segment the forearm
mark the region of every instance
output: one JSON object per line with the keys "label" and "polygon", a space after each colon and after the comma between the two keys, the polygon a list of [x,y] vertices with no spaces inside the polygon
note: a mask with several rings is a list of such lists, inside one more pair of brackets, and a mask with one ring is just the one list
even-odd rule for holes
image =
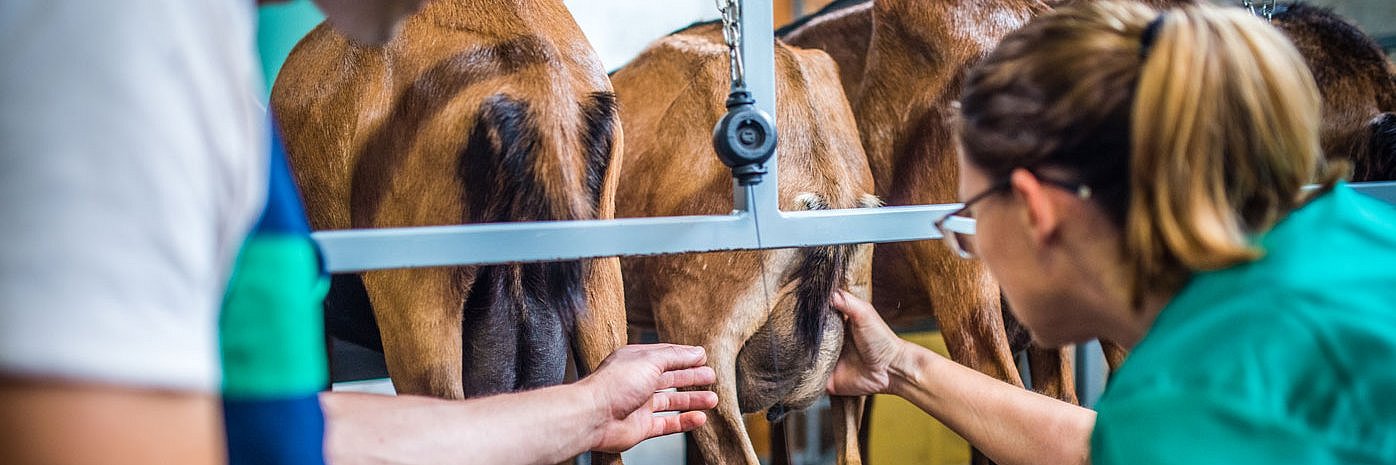
{"label": "forearm", "polygon": [[582,388],[574,384],[518,393],[459,401],[404,396],[398,397],[343,393],[326,393],[321,396],[327,419],[326,455],[333,465],[471,463],[488,464],[554,464],[593,448],[602,417],[596,401]]}
{"label": "forearm", "polygon": [[214,394],[170,391],[67,382],[27,380],[0,376],[0,452],[0,464],[73,464],[140,465],[162,463],[197,465],[222,463],[225,459],[222,428],[217,399]]}
{"label": "forearm", "polygon": [[1050,464],[1084,464],[1089,462],[1089,438],[1095,423],[1095,412],[1011,385],[949,360],[924,348],[907,343],[902,357],[891,366],[890,392],[910,401],[944,423],[997,463],[1004,465]]}

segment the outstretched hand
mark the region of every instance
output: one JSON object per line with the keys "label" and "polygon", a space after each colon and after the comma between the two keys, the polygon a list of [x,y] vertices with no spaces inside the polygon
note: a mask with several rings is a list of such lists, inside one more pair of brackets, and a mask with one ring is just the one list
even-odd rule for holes
{"label": "outstretched hand", "polygon": [[858,396],[887,392],[891,381],[891,366],[903,353],[904,343],[882,319],[871,304],[843,291],[839,291],[831,299],[832,306],[846,317],[845,330],[852,342],[852,347],[846,346],[842,352],[827,386],[827,390],[831,395],[848,396]]}
{"label": "outstretched hand", "polygon": [[[657,344],[626,346],[613,353],[589,376],[579,382],[592,391],[593,398],[597,400],[603,419],[598,441],[592,450],[607,452],[618,452],[628,449],[648,438],[692,430],[705,423],[706,416],[701,410],[713,409],[718,403],[717,395],[710,391],[656,392],[673,388],[687,388],[714,384],[716,377],[712,368],[705,366],[706,354],[702,347]],[[677,412],[655,416],[660,412]]]}

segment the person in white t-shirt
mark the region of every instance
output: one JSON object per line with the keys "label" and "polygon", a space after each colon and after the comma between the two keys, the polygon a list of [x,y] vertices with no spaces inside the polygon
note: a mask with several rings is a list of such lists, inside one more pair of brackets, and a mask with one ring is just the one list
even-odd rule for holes
{"label": "person in white t-shirt", "polygon": [[[253,40],[255,2],[248,0],[5,0],[0,6],[0,264],[0,464],[214,464],[224,460],[217,389],[219,382],[217,316],[232,262],[261,209],[266,185],[268,131]],[[703,410],[717,403],[712,392],[654,394],[663,385],[694,386],[713,381],[701,349],[676,346],[631,347],[620,351],[584,382],[526,393],[463,402],[330,394],[323,395],[333,456],[371,463],[373,458],[434,462],[468,460],[554,462],[588,449],[622,450],[647,437],[690,429],[705,421],[701,412],[653,418],[648,409],[670,402],[674,410]],[[333,25],[357,41],[380,42],[392,36],[399,20],[419,7],[423,0],[317,0]]]}

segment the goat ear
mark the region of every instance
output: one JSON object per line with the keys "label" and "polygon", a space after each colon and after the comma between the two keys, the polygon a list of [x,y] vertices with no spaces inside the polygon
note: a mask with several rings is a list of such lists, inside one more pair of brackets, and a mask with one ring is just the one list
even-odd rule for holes
{"label": "goat ear", "polygon": [[1355,167],[1355,181],[1385,181],[1396,180],[1396,113],[1386,112],[1375,117],[1369,124],[1370,137],[1369,152],[1364,162]]}

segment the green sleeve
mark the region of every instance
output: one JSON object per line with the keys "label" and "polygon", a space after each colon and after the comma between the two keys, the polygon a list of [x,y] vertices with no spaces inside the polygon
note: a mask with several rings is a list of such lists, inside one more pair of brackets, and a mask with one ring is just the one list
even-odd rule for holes
{"label": "green sleeve", "polygon": [[328,375],[321,305],[328,286],[328,278],[320,274],[316,252],[309,237],[284,234],[255,234],[246,244],[241,252],[228,290],[220,320],[220,329],[225,395],[241,398],[263,398],[314,393],[328,386]]}
{"label": "green sleeve", "polygon": [[1107,408],[1102,405],[1091,440],[1091,457],[1093,465],[1208,464],[1243,465],[1305,464],[1314,465],[1348,463],[1332,456],[1331,448],[1314,446],[1323,439],[1306,434],[1306,429],[1294,422],[1242,408],[1244,402],[1230,401],[1201,393],[1162,392],[1116,400]]}

